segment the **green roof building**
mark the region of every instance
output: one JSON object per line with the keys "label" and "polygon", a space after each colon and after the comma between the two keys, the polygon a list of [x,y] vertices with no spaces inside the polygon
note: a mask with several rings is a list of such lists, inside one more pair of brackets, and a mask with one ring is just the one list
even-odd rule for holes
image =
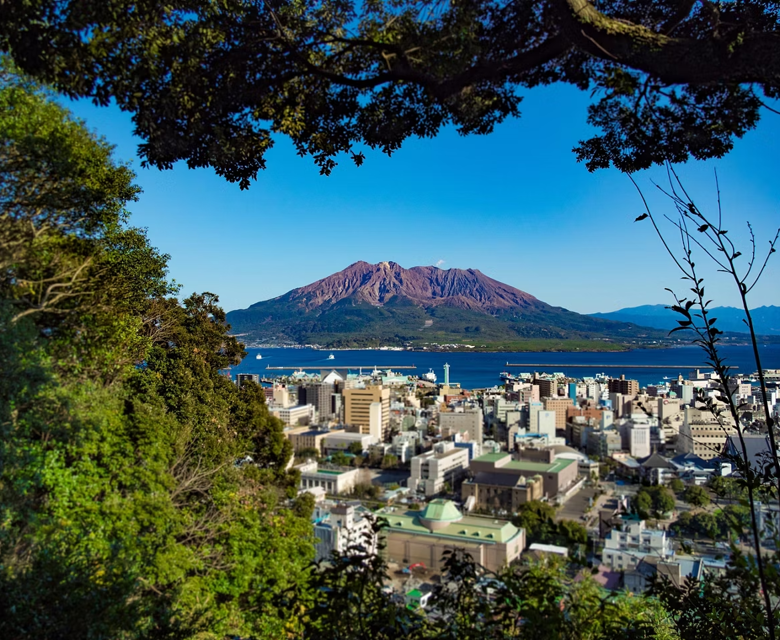
{"label": "green roof building", "polygon": [[440,571],[444,550],[464,549],[481,565],[492,571],[496,571],[515,560],[525,548],[525,532],[508,521],[474,516],[464,516],[452,501],[440,499],[430,502],[423,512],[408,511],[390,506],[377,514],[388,522],[384,531],[388,560],[404,566],[420,563],[435,571]]}
{"label": "green roof building", "polygon": [[543,450],[525,452],[528,456],[532,455],[539,459],[530,460],[526,459],[514,460],[510,453],[492,453],[475,458],[471,461],[470,468],[475,477],[480,473],[489,474],[495,480],[498,474],[516,478],[523,477],[527,479],[537,476],[542,477],[544,496],[551,500],[574,485],[578,475],[578,466],[576,460],[560,458],[556,460],[554,450],[547,449]]}

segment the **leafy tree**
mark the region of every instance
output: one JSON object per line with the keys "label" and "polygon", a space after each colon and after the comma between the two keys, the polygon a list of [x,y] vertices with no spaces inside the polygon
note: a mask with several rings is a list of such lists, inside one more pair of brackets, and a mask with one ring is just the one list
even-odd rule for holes
{"label": "leafy tree", "polygon": [[320,457],[320,451],[315,448],[304,448],[298,451],[298,457],[303,458],[314,458],[316,459]]}
{"label": "leafy tree", "polygon": [[571,520],[563,520],[555,523],[555,509],[549,503],[538,501],[530,501],[521,505],[512,520],[515,526],[525,529],[528,542],[535,542],[547,544],[555,544],[563,546],[569,546],[587,543],[587,530],[582,524]]}
{"label": "leafy tree", "polygon": [[330,460],[334,465],[339,466],[350,466],[350,457],[341,451],[337,451],[330,456]]}
{"label": "leafy tree", "polygon": [[381,463],[381,469],[392,469],[397,467],[398,463],[398,458],[391,454],[387,454],[383,456]]}
{"label": "leafy tree", "polygon": [[[177,290],[165,280],[166,258],[149,246],[143,233],[128,227],[125,205],[137,195],[130,170],[113,162],[110,149],[31,83],[4,70],[0,87],[0,223],[2,266],[0,276],[0,636],[9,638],[172,637],[243,635],[279,637],[289,614],[273,607],[272,595],[300,578],[312,554],[309,519],[312,503],[295,498],[298,477],[285,471],[291,452],[280,421],[269,415],[261,390],[251,383],[239,389],[220,372],[246,354],[231,336],[213,294],[192,295],[182,303],[169,296]],[[68,295],[47,295],[47,282]],[[75,268],[79,277],[62,276]],[[266,562],[271,548],[275,562]]]}
{"label": "leafy tree", "polygon": [[645,519],[649,518],[653,507],[652,497],[650,493],[644,490],[643,486],[638,492],[633,503],[634,509],[641,519]]}
{"label": "leafy tree", "polygon": [[347,451],[355,455],[361,455],[363,452],[363,445],[359,442],[353,442],[349,444]]}
{"label": "leafy tree", "polygon": [[701,487],[694,485],[688,487],[683,495],[684,500],[693,506],[698,507],[704,507],[710,504],[711,501],[709,495],[706,490]]}
{"label": "leafy tree", "polygon": [[669,488],[676,494],[682,493],[685,489],[685,484],[678,478],[673,478],[669,484]]}
{"label": "leafy tree", "polygon": [[575,149],[591,170],[611,165],[633,172],[659,162],[723,156],[736,138],[757,125],[764,97],[777,97],[779,72],[775,54],[778,19],[774,3],[752,0],[724,4],[670,0],[657,1],[521,0],[510,3],[485,1],[441,5],[408,1],[363,3],[345,2],[260,4],[236,0],[217,4],[207,1],[132,4],[127,0],[106,0],[98,9],[75,2],[9,0],[5,3],[0,45],[24,69],[70,95],[93,97],[101,105],[113,99],[133,116],[145,162],[165,169],[184,159],[190,167],[213,166],[219,174],[246,187],[266,161],[264,157],[273,144],[272,132],[289,136],[300,153],[310,155],[323,173],[330,173],[339,154],[348,154],[361,165],[365,146],[391,154],[410,136],[430,137],[450,123],[462,133],[489,134],[499,122],[519,114],[523,90],[562,82],[599,96],[588,109],[588,122],[601,131]]}
{"label": "leafy tree", "polygon": [[661,485],[647,487],[642,486],[637,493],[634,503],[634,508],[638,515],[643,519],[649,518],[652,511],[658,518],[668,513],[674,509],[675,503],[674,496],[669,489]]}

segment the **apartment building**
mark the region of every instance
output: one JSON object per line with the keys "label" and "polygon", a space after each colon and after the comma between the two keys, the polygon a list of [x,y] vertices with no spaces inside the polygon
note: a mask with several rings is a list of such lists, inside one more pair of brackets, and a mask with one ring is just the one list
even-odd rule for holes
{"label": "apartment building", "polygon": [[623,523],[622,529],[615,528],[611,530],[605,539],[601,563],[614,570],[627,570],[635,568],[640,561],[647,555],[652,555],[663,560],[670,559],[674,554],[671,542],[667,535],[666,531],[647,529],[645,521]]}
{"label": "apartment building", "polygon": [[637,396],[639,392],[639,384],[637,380],[630,379],[626,379],[624,374],[618,379],[610,379],[607,383],[609,393],[619,393],[630,398],[633,398]]}

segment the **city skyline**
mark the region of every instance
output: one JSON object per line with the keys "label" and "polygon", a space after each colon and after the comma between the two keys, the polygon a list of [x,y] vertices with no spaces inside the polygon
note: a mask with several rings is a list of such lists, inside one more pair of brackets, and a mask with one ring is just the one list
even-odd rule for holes
{"label": "city skyline", "polygon": [[[590,133],[585,123],[588,95],[565,86],[528,91],[521,119],[504,123],[488,136],[460,137],[450,128],[433,140],[410,140],[392,158],[368,150],[365,165],[357,168],[345,157],[330,177],[320,176],[311,159],[297,157],[289,141],[278,137],[266,169],[246,192],[216,176],[211,169],[188,170],[182,163],[168,172],[140,168],[130,118],[114,107],[98,108],[83,101],[68,105],[87,125],[116,146],[116,159],[130,161],[144,192],[131,207],[131,224],[148,228],[151,242],[170,257],[170,276],[182,285],[182,294],[207,290],[218,294],[225,310],[241,309],[328,276],[357,261],[394,261],[407,268],[425,265],[478,270],[553,305],[584,313],[672,301],[664,287],[676,287],[680,279],[648,224],[633,223],[644,207],[629,178],[612,169],[589,174],[570,149]],[[723,159],[677,166],[678,173],[699,203],[714,204],[714,169],[718,171],[725,215],[734,237],[744,239],[745,220],[751,220],[761,241],[776,229],[780,189],[771,172],[771,142],[780,132],[780,119],[766,113],[758,128],[736,142],[734,150]],[[772,261],[750,302],[752,307],[780,304],[779,265]],[[650,181],[663,182],[666,177],[662,167],[635,176],[656,213],[671,212],[671,206]],[[707,277],[708,290],[716,305],[736,305],[736,294],[726,281]]]}

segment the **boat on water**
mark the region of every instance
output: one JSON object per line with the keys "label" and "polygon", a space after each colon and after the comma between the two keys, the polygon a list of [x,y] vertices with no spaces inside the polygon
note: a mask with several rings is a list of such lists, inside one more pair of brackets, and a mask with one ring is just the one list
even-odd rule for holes
{"label": "boat on water", "polygon": [[522,381],[521,377],[513,375],[508,372],[500,372],[500,379],[505,382],[509,382]]}
{"label": "boat on water", "polygon": [[422,379],[428,382],[435,383],[437,379],[437,377],[433,370],[434,369],[429,369],[428,373],[423,374]]}
{"label": "boat on water", "polygon": [[257,354],[256,357],[257,360],[262,360],[262,356],[261,354]]}
{"label": "boat on water", "polygon": [[334,360],[335,358],[334,353],[333,355],[332,353],[328,355],[327,360]]}

